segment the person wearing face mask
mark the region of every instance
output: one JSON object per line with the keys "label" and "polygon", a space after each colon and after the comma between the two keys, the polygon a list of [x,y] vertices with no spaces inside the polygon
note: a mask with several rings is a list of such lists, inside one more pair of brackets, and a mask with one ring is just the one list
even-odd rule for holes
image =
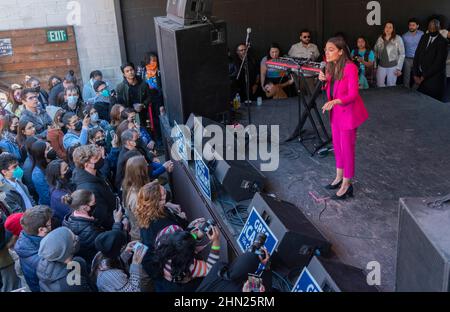
{"label": "person wearing face mask", "polygon": [[414,74],[414,80],[419,92],[421,92],[440,101],[443,101],[446,84],[446,64],[448,55],[447,42],[440,34],[440,21],[436,19],[432,19],[428,25],[428,33],[423,36],[418,46],[414,60],[413,72]]}
{"label": "person wearing face mask", "polygon": [[53,123],[48,130],[47,135],[47,141],[51,144],[52,148],[56,151],[59,158],[62,159],[67,160],[67,154],[63,144],[64,133],[62,129],[65,126],[62,122],[62,118],[65,112],[62,108],[51,106],[47,106],[47,111],[52,119]]}
{"label": "person wearing face mask", "polygon": [[73,113],[77,115],[80,119],[84,118],[83,111],[85,110],[85,106],[81,100],[79,96],[78,90],[75,86],[70,86],[64,90],[64,103],[61,107],[67,112]]}
{"label": "person wearing face mask", "polygon": [[5,197],[4,202],[7,204],[10,214],[14,213],[23,212],[33,207],[35,203],[30,194],[27,187],[22,183],[23,171],[19,164],[17,159],[14,155],[7,153],[0,154],[0,171],[2,176],[0,180],[0,191],[4,193]]}
{"label": "person wearing face mask", "polygon": [[41,88],[41,85],[39,79],[34,77],[26,76],[25,79],[25,84],[26,88],[28,88],[35,89],[38,94],[38,98],[40,105],[42,109],[46,109],[46,107],[48,104],[48,94],[45,90]]}
{"label": "person wearing face mask", "polygon": [[109,128],[109,123],[106,121],[101,119],[99,114],[95,108],[93,104],[86,104],[84,113],[88,116],[90,117],[90,121],[89,128],[96,128],[100,127],[101,129],[105,131],[105,129]]}
{"label": "person wearing face mask", "polygon": [[[97,252],[95,246],[95,240],[104,230],[96,224],[94,215],[96,207],[96,202],[95,195],[89,190],[80,189],[71,194],[66,194],[63,198],[63,202],[72,209],[71,213],[65,216],[63,223],[64,226],[70,229],[73,233],[79,237],[80,249],[75,255],[83,258],[87,263],[91,263],[94,257]],[[114,211],[114,222],[112,229],[116,231],[122,231],[122,214],[121,209],[117,211]]]}
{"label": "person wearing face mask", "polygon": [[102,154],[102,149],[95,145],[84,145],[84,146],[77,147],[73,153],[73,159],[76,167],[73,173],[72,181],[76,186],[76,190],[84,189],[89,190],[95,195],[96,203],[96,208],[94,214],[97,224],[105,230],[111,230],[112,226],[114,223],[113,212],[116,207],[116,198],[109,184],[105,178],[100,175],[99,171],[103,166],[105,161]]}
{"label": "person wearing face mask", "polygon": [[46,178],[49,186],[50,192],[50,207],[52,210],[54,216],[60,224],[61,224],[65,216],[71,213],[70,207],[62,202],[62,197],[69,194],[75,190],[75,185],[71,184],[72,171],[66,162],[60,159],[50,162],[46,170]]}
{"label": "person wearing face mask", "polygon": [[51,222],[52,214],[51,209],[47,206],[35,206],[25,212],[20,221],[22,227],[22,231],[15,245],[15,250],[18,256],[24,277],[29,287],[32,292],[40,292],[39,281],[36,272],[40,257],[38,253],[42,239],[52,230],[52,226]]}
{"label": "person wearing face mask", "polygon": [[22,156],[18,145],[16,141],[16,134],[14,134],[14,130],[17,134],[18,122],[18,118],[14,115],[9,114],[5,116],[0,116],[0,148],[4,151],[13,154],[17,159],[21,160]]}
{"label": "person wearing face mask", "polygon": [[6,110],[20,118],[21,114],[23,111],[24,107],[22,104],[21,93],[23,89],[22,85],[16,84],[12,84],[9,90],[8,103],[5,107]]}
{"label": "person wearing face mask", "polygon": [[62,122],[67,130],[67,133],[64,135],[63,142],[64,149],[67,150],[71,147],[77,144],[84,145],[88,143],[88,134],[89,130],[90,118],[88,115],[81,121],[77,115],[73,113],[68,112],[63,115]]}
{"label": "person wearing face mask", "polygon": [[[39,286],[42,292],[91,292],[93,289],[90,283],[85,260],[82,258],[73,256],[79,251],[79,238],[69,229],[65,227],[61,227],[51,232],[41,241],[38,254],[40,258],[36,271],[39,282]],[[67,265],[73,262],[77,263],[80,269],[78,279],[79,283],[67,283],[70,279],[69,274],[72,270],[72,266]]]}
{"label": "person wearing face mask", "polygon": [[99,114],[99,118],[108,122],[110,122],[110,111],[111,107],[115,104],[112,101],[111,93],[107,86],[106,82],[102,81],[96,81],[93,86],[96,93],[96,96],[92,99],[93,106]]}
{"label": "person wearing face mask", "polygon": [[[88,102],[92,101],[96,96],[96,92],[97,93],[94,86],[95,82],[99,81],[103,81],[103,75],[101,71],[99,70],[95,70],[90,73],[90,78],[88,82],[83,86],[83,90],[82,95],[84,100]],[[108,89],[109,89],[109,83],[105,82]]]}
{"label": "person wearing face mask", "polygon": [[21,94],[22,102],[26,109],[21,113],[20,121],[27,121],[33,123],[36,131],[36,134],[45,136],[47,129],[52,123],[51,119],[47,112],[39,107],[38,94],[34,89],[24,89]]}
{"label": "person wearing face mask", "polygon": [[39,197],[38,203],[41,205],[50,205],[50,190],[45,176],[45,172],[47,168],[49,162],[57,158],[56,150],[52,149],[50,144],[46,142],[40,140],[32,144],[31,150],[31,156],[33,164],[32,179],[34,186]]}

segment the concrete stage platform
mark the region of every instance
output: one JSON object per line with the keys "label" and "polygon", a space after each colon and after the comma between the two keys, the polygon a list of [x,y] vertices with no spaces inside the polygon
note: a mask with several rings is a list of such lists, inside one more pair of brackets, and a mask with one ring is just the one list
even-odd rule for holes
{"label": "concrete stage platform", "polygon": [[[370,115],[369,121],[359,128],[357,146],[357,165],[355,185],[355,198],[344,202],[329,201],[317,202],[311,194],[318,198],[325,198],[333,195],[322,187],[331,182],[335,174],[335,164],[333,154],[325,158],[312,157],[298,141],[283,143],[296,127],[298,113],[296,98],[274,101],[265,101],[262,106],[252,108],[252,122],[257,125],[280,125],[280,165],[278,171],[265,173],[269,181],[267,191],[275,194],[282,199],[293,203],[306,214],[309,218],[333,244],[333,250],[342,262],[364,269],[370,261],[378,261],[381,265],[381,291],[393,291],[395,286],[396,246],[397,242],[399,197],[429,197],[445,195],[450,192],[450,105],[436,101],[419,93],[399,87],[364,91],[362,95]],[[328,116],[324,120],[329,129]],[[246,116],[242,116],[242,123],[245,124]],[[318,102],[323,102],[322,96]]]}

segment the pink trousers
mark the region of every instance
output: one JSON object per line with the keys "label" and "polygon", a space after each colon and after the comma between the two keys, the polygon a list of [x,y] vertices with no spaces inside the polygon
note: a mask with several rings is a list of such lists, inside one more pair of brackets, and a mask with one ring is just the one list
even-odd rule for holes
{"label": "pink trousers", "polygon": [[337,127],[332,127],[332,136],[335,156],[336,164],[336,169],[343,169],[344,174],[344,178],[348,179],[352,179],[355,174],[355,149],[356,141],[357,129],[349,130],[341,130]]}

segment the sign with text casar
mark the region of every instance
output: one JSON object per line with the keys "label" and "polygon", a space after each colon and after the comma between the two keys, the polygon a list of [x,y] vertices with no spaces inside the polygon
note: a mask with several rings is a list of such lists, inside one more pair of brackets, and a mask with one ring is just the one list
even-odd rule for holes
{"label": "sign with text casar", "polygon": [[306,267],[305,267],[299,277],[292,290],[292,292],[322,292],[321,288],[317,283]]}

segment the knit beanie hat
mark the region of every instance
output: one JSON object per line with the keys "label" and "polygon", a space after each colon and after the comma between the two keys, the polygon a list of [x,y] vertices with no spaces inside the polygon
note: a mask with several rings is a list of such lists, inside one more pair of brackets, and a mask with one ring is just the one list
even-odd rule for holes
{"label": "knit beanie hat", "polygon": [[95,246],[98,251],[102,252],[103,255],[108,258],[114,259],[119,257],[123,246],[127,243],[127,238],[124,232],[115,230],[104,232],[98,235],[95,241]]}
{"label": "knit beanie hat", "polygon": [[24,213],[14,213],[7,218],[5,222],[5,229],[13,234],[13,235],[18,236],[19,236],[22,230],[22,226],[20,223],[20,221]]}
{"label": "knit beanie hat", "polygon": [[52,231],[44,237],[41,241],[39,250],[38,255],[43,258],[51,262],[65,262],[68,258],[74,254],[75,236],[69,228],[65,227],[61,227]]}

